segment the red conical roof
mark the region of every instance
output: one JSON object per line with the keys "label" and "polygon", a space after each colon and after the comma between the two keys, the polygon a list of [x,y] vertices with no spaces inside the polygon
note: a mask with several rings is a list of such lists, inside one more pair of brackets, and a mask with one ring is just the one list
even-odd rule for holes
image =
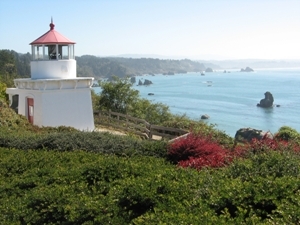
{"label": "red conical roof", "polygon": [[54,30],[55,24],[54,26],[53,22],[51,18],[51,22],[49,26],[50,26],[50,30],[38,38],[34,41],[30,43],[30,45],[43,44],[74,44],[76,43],[72,41],[62,35],[58,32]]}

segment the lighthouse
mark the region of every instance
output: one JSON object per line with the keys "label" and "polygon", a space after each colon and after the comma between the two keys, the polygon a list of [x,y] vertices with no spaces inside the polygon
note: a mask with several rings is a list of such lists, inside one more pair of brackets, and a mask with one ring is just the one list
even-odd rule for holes
{"label": "lighthouse", "polygon": [[68,126],[73,127],[79,130],[88,131],[94,130],[94,123],[91,93],[91,88],[94,78],[90,77],[77,77],[76,69],[75,50],[75,43],[55,30],[55,26],[51,18],[50,28],[46,33],[30,43],[32,56],[31,65],[31,78],[21,79],[14,79],[15,88],[9,88],[5,91],[8,94],[11,106],[16,110],[18,114],[21,114],[28,118],[29,122],[40,127],[47,126],[55,127],[60,126]]}

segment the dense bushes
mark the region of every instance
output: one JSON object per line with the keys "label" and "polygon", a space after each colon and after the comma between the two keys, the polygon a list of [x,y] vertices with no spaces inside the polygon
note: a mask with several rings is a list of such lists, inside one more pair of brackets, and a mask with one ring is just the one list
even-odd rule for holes
{"label": "dense bushes", "polygon": [[[166,203],[166,210],[176,210],[176,205],[180,206],[190,192],[182,181],[185,173],[173,171],[173,167],[167,164],[161,159],[146,157],[119,158],[114,156],[105,156],[98,154],[80,152],[26,151],[0,149],[0,174],[1,186],[0,197],[1,201],[0,210],[0,224],[22,222],[28,224],[58,224],[65,223],[81,224],[88,221],[94,224],[127,224],[132,220],[148,212],[153,212],[155,207],[161,208]],[[187,174],[186,178],[191,177]]]}
{"label": "dense bushes", "polygon": [[0,147],[13,148],[24,150],[42,150],[40,149],[50,150],[67,151],[82,150],[106,154],[111,154],[128,156],[133,155],[148,155],[159,157],[165,157],[166,153],[166,143],[161,141],[156,142],[150,141],[144,141],[127,136],[123,136],[113,135],[108,133],[98,132],[63,131],[38,133],[29,133],[7,132],[0,129]]}
{"label": "dense bushes", "polygon": [[246,159],[235,161],[227,167],[217,169],[203,169],[199,171],[188,169],[180,169],[168,163],[163,159],[137,156],[127,157],[108,156],[81,151],[63,152],[41,150],[37,151],[24,151],[0,148],[0,224],[7,224],[154,224],[300,224],[300,218],[300,161],[299,156],[290,151],[279,152],[275,151],[261,154],[253,154]]}
{"label": "dense bushes", "polygon": [[[246,160],[238,160],[226,169],[217,172],[215,178],[219,180],[217,185],[211,185],[209,189],[205,189],[205,192],[200,192],[202,196],[216,213],[229,221],[233,221],[237,224],[248,222],[254,224],[299,224],[300,220],[300,181],[299,177],[300,161],[299,155],[295,155],[293,152],[287,151],[282,152],[272,151],[271,152],[259,154],[253,154]],[[202,182],[210,182],[208,179]]]}
{"label": "dense bushes", "polygon": [[8,107],[7,102],[3,99],[0,98],[0,128],[1,130],[5,129],[10,131],[13,130],[17,130],[30,129],[32,126],[24,116],[17,114],[10,108]]}
{"label": "dense bushes", "polygon": [[280,128],[276,135],[276,138],[279,139],[285,140],[296,141],[300,142],[300,135],[296,130],[292,128],[287,126],[284,126]]}

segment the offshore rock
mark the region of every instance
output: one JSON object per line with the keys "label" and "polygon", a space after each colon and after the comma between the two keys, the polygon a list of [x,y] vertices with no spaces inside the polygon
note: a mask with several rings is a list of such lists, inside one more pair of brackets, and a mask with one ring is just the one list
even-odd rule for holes
{"label": "offshore rock", "polygon": [[144,85],[148,85],[153,84],[152,81],[151,81],[147,79],[145,79],[144,84]]}
{"label": "offshore rock", "polygon": [[134,76],[130,78],[130,82],[132,83],[136,83],[136,77]]}
{"label": "offshore rock", "polygon": [[213,72],[212,68],[207,68],[206,67],[205,72]]}
{"label": "offshore rock", "polygon": [[201,119],[209,119],[209,115],[205,114],[201,116]]}
{"label": "offshore rock", "polygon": [[248,67],[247,66],[244,70],[242,67],[241,72],[254,72],[254,70],[252,68]]}
{"label": "offshore rock", "polygon": [[268,91],[264,94],[265,96],[265,98],[263,99],[261,99],[260,103],[257,104],[257,106],[265,108],[273,107],[273,105],[274,99],[272,94]]}
{"label": "offshore rock", "polygon": [[251,128],[242,128],[238,130],[235,135],[235,141],[238,142],[250,142],[254,139],[260,140],[264,138],[266,138],[273,139],[273,135],[268,131],[264,131]]}
{"label": "offshore rock", "polygon": [[142,81],[140,80],[139,79],[138,85],[143,85]]}

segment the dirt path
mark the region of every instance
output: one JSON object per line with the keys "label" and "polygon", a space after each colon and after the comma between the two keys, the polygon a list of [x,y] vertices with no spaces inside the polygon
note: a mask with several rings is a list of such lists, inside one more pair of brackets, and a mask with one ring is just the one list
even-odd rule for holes
{"label": "dirt path", "polygon": [[[97,127],[96,126],[95,131],[100,132],[106,132],[117,135],[127,135],[126,133],[118,130],[113,129],[115,128],[104,127],[100,126],[101,127]],[[161,140],[162,138],[161,136],[153,135],[152,138],[154,140]]]}
{"label": "dirt path", "polygon": [[118,131],[111,128],[103,127],[97,127],[96,126],[95,131],[100,132],[107,132],[112,134],[121,135],[126,135],[126,133],[124,132]]}

